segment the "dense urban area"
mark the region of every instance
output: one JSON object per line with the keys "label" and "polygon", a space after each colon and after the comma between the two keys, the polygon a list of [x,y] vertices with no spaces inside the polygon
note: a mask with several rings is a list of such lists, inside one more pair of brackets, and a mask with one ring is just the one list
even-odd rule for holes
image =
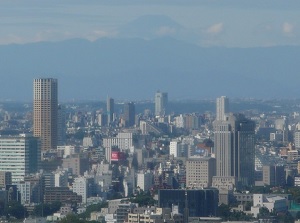
{"label": "dense urban area", "polygon": [[300,100],[279,100],[237,99],[221,96],[217,99],[203,100],[168,100],[168,92],[153,92],[153,99],[141,101],[123,101],[108,96],[106,101],[85,101],[59,102],[58,93],[58,79],[42,78],[33,80],[33,103],[5,101],[0,102],[0,200],[0,210],[1,222],[96,222],[119,223],[123,222],[142,223],[150,222],[154,223],[221,222],[296,222],[300,215]]}

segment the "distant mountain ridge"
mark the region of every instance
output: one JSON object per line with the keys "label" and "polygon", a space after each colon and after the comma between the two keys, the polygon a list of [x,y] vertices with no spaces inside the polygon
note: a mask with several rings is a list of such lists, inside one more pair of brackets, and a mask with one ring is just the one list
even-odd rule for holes
{"label": "distant mountain ridge", "polygon": [[32,84],[33,78],[42,77],[55,77],[59,79],[59,96],[60,100],[79,99],[104,99],[108,95],[115,98],[132,100],[152,98],[156,90],[169,92],[169,98],[182,99],[213,98],[223,94],[232,97],[277,98],[299,98],[300,94],[298,87],[300,82],[300,47],[292,46],[287,46],[260,48],[229,48],[217,47],[205,48],[189,43],[166,37],[152,40],[146,40],[135,38],[109,39],[100,39],[93,42],[81,39],[74,39],[57,42],[43,42],[20,45],[0,45],[0,76],[2,85],[0,89],[0,99],[31,100],[32,96]]}

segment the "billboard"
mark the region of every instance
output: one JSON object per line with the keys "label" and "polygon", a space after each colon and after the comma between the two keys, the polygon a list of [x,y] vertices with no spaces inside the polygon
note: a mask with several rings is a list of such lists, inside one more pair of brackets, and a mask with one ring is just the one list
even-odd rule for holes
{"label": "billboard", "polygon": [[117,161],[124,160],[125,156],[123,152],[116,151],[112,151],[111,154],[111,161]]}

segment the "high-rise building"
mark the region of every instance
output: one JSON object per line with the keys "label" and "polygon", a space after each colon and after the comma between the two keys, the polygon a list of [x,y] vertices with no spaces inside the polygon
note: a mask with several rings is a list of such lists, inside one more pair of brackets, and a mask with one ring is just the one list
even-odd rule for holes
{"label": "high-rise building", "polygon": [[157,116],[161,116],[165,115],[166,111],[166,109],[168,101],[168,94],[164,92],[158,92],[160,91],[156,92],[155,97],[155,115]]}
{"label": "high-rise building", "polygon": [[38,79],[34,79],[34,89],[33,112],[33,126],[34,136],[41,138],[41,147],[43,151],[51,149],[56,149],[57,145],[57,133],[58,111],[58,84],[57,79],[49,78],[42,78]]}
{"label": "high-rise building", "polygon": [[114,120],[114,99],[109,97],[107,99],[107,109],[108,125],[110,125]]}
{"label": "high-rise building", "polygon": [[254,182],[255,160],[255,123],[252,121],[247,119],[242,115],[229,114],[229,115],[225,117],[225,120],[215,120],[213,124],[214,124],[214,142],[216,162],[216,177],[226,177],[223,179],[230,177],[234,177],[240,185],[252,185]]}
{"label": "high-rise building", "polygon": [[128,102],[130,103],[125,103],[124,106],[124,114],[125,126],[128,127],[134,126],[135,122],[135,104],[132,102]]}
{"label": "high-rise building", "polygon": [[23,134],[19,136],[13,136],[3,137],[5,136],[0,137],[0,171],[5,171],[11,173],[11,179],[12,183],[16,183],[20,181],[23,181],[25,176],[31,173],[36,173],[39,169],[41,157],[40,142],[38,138]]}
{"label": "high-rise building", "polygon": [[225,114],[229,112],[229,100],[226,96],[222,96],[219,98],[217,98],[216,103],[216,120],[225,120]]}

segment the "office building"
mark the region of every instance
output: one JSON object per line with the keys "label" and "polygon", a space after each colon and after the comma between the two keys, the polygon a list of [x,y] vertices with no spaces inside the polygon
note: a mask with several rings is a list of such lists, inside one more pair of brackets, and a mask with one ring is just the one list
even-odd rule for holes
{"label": "office building", "polygon": [[41,157],[40,142],[38,138],[28,135],[22,134],[19,136],[6,136],[8,137],[0,136],[0,171],[11,172],[11,180],[13,184],[24,180],[24,176],[32,173],[36,173],[39,169]]}
{"label": "office building", "polygon": [[58,112],[58,84],[57,79],[49,78],[42,78],[38,79],[34,79],[34,87],[33,110],[33,128],[34,136],[39,137],[41,141],[41,147],[42,151],[53,149],[56,149],[57,145],[57,134]]}
{"label": "office building", "polygon": [[226,96],[222,96],[219,98],[217,98],[216,103],[216,120],[225,120],[225,113],[226,115],[229,111],[229,100]]}
{"label": "office building", "polygon": [[284,166],[266,165],[264,165],[263,168],[263,183],[264,185],[277,186],[283,186],[286,184],[286,180]]}
{"label": "office building", "polygon": [[107,99],[107,114],[108,122],[107,120],[108,125],[111,125],[114,120],[114,99],[109,97]]}
{"label": "office building", "polygon": [[1,171],[0,172],[0,188],[5,188],[6,186],[7,185],[8,185],[12,184],[12,177],[11,172]]}
{"label": "office building", "polygon": [[124,106],[124,116],[123,116],[125,123],[125,127],[131,127],[135,125],[135,104],[132,102],[128,102],[130,103],[125,103]]}
{"label": "office building", "polygon": [[160,91],[156,92],[155,97],[155,115],[157,116],[161,116],[165,115],[166,111],[166,109],[168,101],[168,94],[164,92],[158,92]]}
{"label": "office building", "polygon": [[232,177],[237,180],[236,185],[253,185],[254,181],[255,161],[255,123],[252,121],[247,119],[242,115],[238,115],[230,114],[225,116],[225,120],[215,120],[213,124],[214,126],[214,142],[216,162],[216,177],[224,177],[228,180],[228,177]]}
{"label": "office building", "polygon": [[137,176],[137,187],[138,187],[145,192],[147,192],[153,185],[153,174],[149,172],[145,172],[147,173],[138,173]]}
{"label": "office building", "polygon": [[184,214],[187,209],[189,217],[202,217],[215,216],[217,215],[218,201],[218,190],[214,189],[203,189],[199,190],[193,189],[194,190],[172,189],[164,189],[158,191],[158,206],[161,208],[172,208],[173,205],[178,205],[179,209],[179,213]]}
{"label": "office building", "polygon": [[201,158],[191,158],[186,161],[186,186],[190,188],[204,188],[212,186],[212,177],[215,176],[216,172],[216,162],[215,158],[207,157],[203,157]]}
{"label": "office building", "polygon": [[294,136],[294,141],[295,147],[296,149],[300,149],[300,131],[295,131]]}

